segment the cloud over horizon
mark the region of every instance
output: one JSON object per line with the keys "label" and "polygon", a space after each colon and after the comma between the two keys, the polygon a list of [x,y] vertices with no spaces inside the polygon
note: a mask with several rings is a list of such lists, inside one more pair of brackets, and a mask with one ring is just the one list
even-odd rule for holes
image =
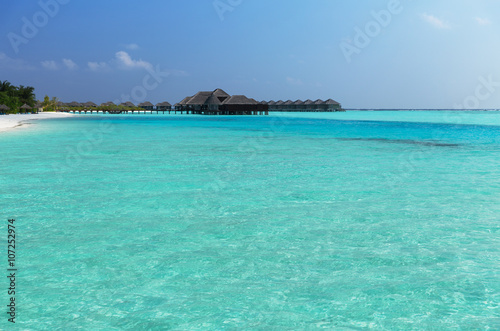
{"label": "cloud over horizon", "polygon": [[443,20],[436,17],[436,16],[425,13],[424,13],[421,15],[424,20],[433,26],[440,29],[450,29],[451,27],[448,23]]}
{"label": "cloud over horizon", "polygon": [[488,19],[486,18],[476,17],[474,18],[478,24],[484,26],[492,24],[490,23],[492,22]]}
{"label": "cloud over horizon", "polygon": [[0,68],[10,69],[15,70],[33,70],[36,68],[35,67],[23,61],[25,60],[12,58],[2,52],[0,52]]}
{"label": "cloud over horizon", "polygon": [[78,66],[75,62],[70,59],[64,59],[62,60],[64,65],[67,69],[71,70],[75,70],[79,67]]}
{"label": "cloud over horizon", "polygon": [[128,53],[124,51],[119,51],[115,53],[115,57],[111,60],[106,62],[104,61],[89,61],[87,64],[89,69],[96,72],[101,71],[106,71],[114,69],[123,70],[143,69],[147,69],[152,70],[153,66],[152,64],[148,62],[141,59],[137,60],[132,59]]}
{"label": "cloud over horizon", "polygon": [[126,44],[125,47],[126,49],[131,50],[137,50],[139,49],[139,45],[134,43],[130,43],[132,44]]}
{"label": "cloud over horizon", "polygon": [[150,69],[154,66],[148,62],[141,60],[133,60],[127,52],[123,51],[120,51],[115,54],[116,59],[118,62],[120,68],[125,69],[134,69],[139,68]]}
{"label": "cloud over horizon", "polygon": [[89,69],[96,72],[99,71],[103,71],[108,69],[109,68],[107,64],[108,63],[102,62],[88,62],[87,64]]}
{"label": "cloud over horizon", "polygon": [[59,67],[58,66],[56,62],[52,60],[46,60],[41,62],[42,67],[49,70],[58,70]]}

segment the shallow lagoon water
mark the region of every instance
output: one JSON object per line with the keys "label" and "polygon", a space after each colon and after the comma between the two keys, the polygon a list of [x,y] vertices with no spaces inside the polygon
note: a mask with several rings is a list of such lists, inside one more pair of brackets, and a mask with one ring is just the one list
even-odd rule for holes
{"label": "shallow lagoon water", "polygon": [[57,329],[129,330],[282,329],[495,329],[500,327],[498,274],[500,270],[500,112],[403,112],[292,113],[267,116],[212,117],[177,115],[138,115],[86,116],[37,122],[29,127],[0,135],[2,164],[0,212],[4,232],[7,218],[16,218],[18,233],[18,327],[26,330]]}

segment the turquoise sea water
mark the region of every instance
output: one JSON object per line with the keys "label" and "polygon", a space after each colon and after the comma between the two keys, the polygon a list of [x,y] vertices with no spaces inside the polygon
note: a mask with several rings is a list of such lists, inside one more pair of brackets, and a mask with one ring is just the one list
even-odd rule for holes
{"label": "turquoise sea water", "polygon": [[[409,112],[405,111],[222,117],[142,115],[82,116],[34,122],[30,127],[0,134],[1,171],[0,228],[6,239],[7,218],[17,219],[17,328],[24,330],[306,330],[323,329],[358,330],[369,328],[387,330],[500,329],[500,112]],[[3,313],[0,329],[10,328]],[[6,291],[2,290],[2,303],[8,300]]]}

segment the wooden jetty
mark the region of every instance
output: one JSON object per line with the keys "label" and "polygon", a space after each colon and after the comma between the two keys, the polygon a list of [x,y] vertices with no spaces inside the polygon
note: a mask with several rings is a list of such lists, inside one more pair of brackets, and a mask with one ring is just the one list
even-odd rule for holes
{"label": "wooden jetty", "polygon": [[60,112],[78,114],[123,114],[172,114],[187,114],[210,115],[267,115],[270,113],[268,111],[252,109],[240,109],[232,110],[228,109],[220,110],[211,110],[205,109],[201,110],[187,109],[177,109],[161,110],[157,109],[151,110],[130,110],[126,109],[118,110],[94,109],[59,109],[55,112]]}
{"label": "wooden jetty", "polygon": [[188,96],[178,103],[173,106],[169,103],[165,101],[154,105],[150,102],[145,102],[141,103],[136,107],[133,103],[129,102],[122,103],[118,106],[111,102],[107,102],[97,106],[95,103],[89,102],[82,104],[76,102],[72,102],[67,104],[59,104],[58,112],[63,112],[85,114],[89,113],[118,114],[172,114],[170,113],[179,114],[218,115],[269,115],[269,111],[280,112],[332,112],[345,111],[339,103],[331,99],[324,101],[319,99],[315,101],[309,100],[304,101],[298,100],[294,101],[290,100],[284,101],[263,101],[259,102],[243,95],[230,95],[221,89],[217,89],[213,91],[201,91],[192,96]]}

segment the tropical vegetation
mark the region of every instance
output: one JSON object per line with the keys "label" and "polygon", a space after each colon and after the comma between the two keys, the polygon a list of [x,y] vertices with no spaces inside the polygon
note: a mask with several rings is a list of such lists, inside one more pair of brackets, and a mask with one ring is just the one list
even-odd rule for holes
{"label": "tropical vegetation", "polygon": [[34,87],[21,85],[19,86],[13,86],[10,82],[6,81],[0,81],[0,105],[4,105],[8,107],[7,113],[18,113],[21,109],[21,107],[25,104],[31,107],[31,108],[35,107],[36,102],[34,90]]}

